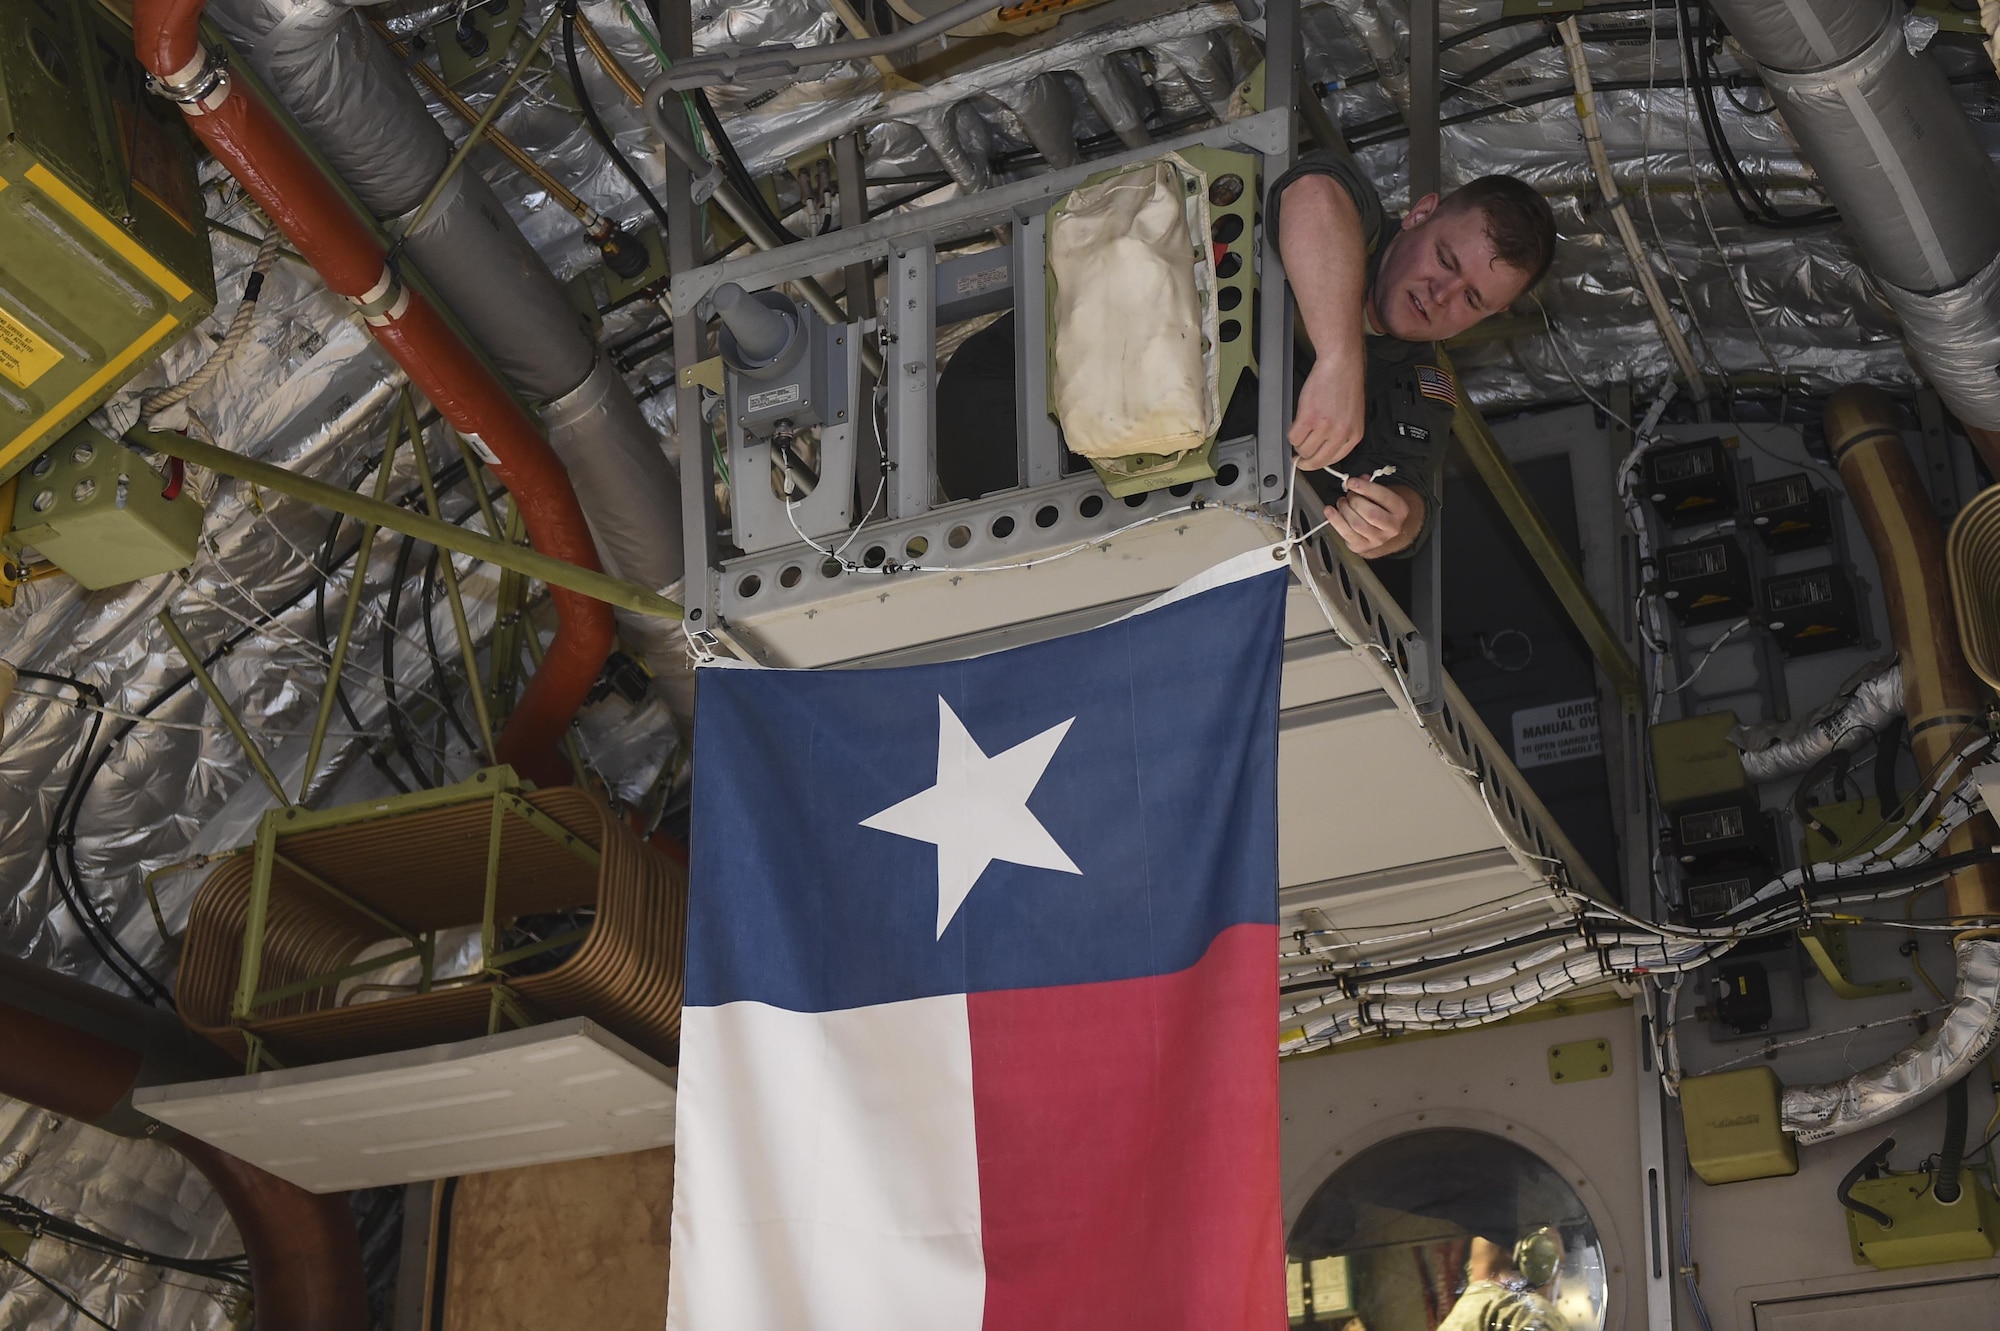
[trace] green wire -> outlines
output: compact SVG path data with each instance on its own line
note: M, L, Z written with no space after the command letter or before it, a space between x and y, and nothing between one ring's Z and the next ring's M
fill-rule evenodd
M672 62L654 36L635 10L630 0L621 0L621 7L634 28L664 69L671 68ZM690 97L685 91L680 95L696 148L706 153L705 139Z

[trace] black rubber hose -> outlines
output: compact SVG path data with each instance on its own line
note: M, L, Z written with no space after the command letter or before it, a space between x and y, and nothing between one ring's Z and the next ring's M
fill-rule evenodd
M572 83L589 132L610 159L613 165L644 201L657 220L663 240L669 230L668 219L662 205L620 150L602 122L583 79L576 51L575 30L576 0L564 0L562 11L562 30L565 60Z
M1883 1229L1893 1229L1893 1218L1876 1208L1850 1196L1852 1187L1865 1177L1874 1178L1886 1165L1888 1156L1895 1146L1895 1137L1889 1137L1854 1165L1843 1177L1836 1191L1836 1198L1844 1208L1873 1221Z
M776 234L783 244L795 243L800 238L785 228L759 189L722 125L704 90L695 88L690 96L696 112L722 160L724 170L741 194L745 195L745 201Z
M382 685L388 705L387 716L397 750L422 787L434 788L437 783L424 771L416 756L407 718L398 700L394 650L402 587L409 574L416 538L407 535L402 538L389 589L381 647ZM422 505L412 505L421 512Z
M1950 1204L1958 1201L1962 1191L1962 1169L1968 1125L1968 1090L1965 1077L1961 1077L1949 1086L1945 1092L1946 1124L1933 1190L1939 1203Z
M319 578L313 586L316 636L319 645L324 651L331 646L326 613L327 578ZM401 794L411 793L411 788L395 770L386 757L371 744L366 751L376 770ZM333 554L345 515L336 514L330 521L321 554L321 565L330 572L334 567ZM335 685L336 702L351 727L358 733L364 731L358 715L347 695L344 680ZM370 472L380 465L379 453L373 462L361 468L349 488L357 491ZM366 570L357 568L351 576L365 579Z
M444 714L472 754L483 754L483 745L473 737L459 713L454 698L448 668L443 659L434 625L435 592L442 550L434 545L423 575L421 606L425 640L432 671L432 685L443 707ZM468 680L476 668L476 663L466 663Z

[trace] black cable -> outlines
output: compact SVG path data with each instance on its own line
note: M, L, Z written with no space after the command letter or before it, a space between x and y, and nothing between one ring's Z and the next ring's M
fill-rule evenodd
M322 650L329 650L329 635L326 614L326 578L316 579L313 589L317 641ZM389 763L387 757L371 744L367 751L372 763L400 794L411 794L411 788ZM333 567L332 556L345 515L335 514L330 521L321 553L321 565L331 573ZM351 727L359 734L365 730L347 694L345 680L335 683L335 701ZM370 462L365 463L355 476L348 489L358 491L368 474L381 465L381 453ZM351 576L365 579L366 570L357 568Z
M454 689L438 643L434 622L435 588L443 555L441 547L434 546L425 566L420 603L427 651L432 670L432 686L439 699L443 716L457 732L469 751L476 754L483 752L483 745L472 737L453 700ZM476 660L466 663L468 681L476 669Z
M393 740L406 765L417 776L420 786L434 789L437 783L423 768L414 753L415 740L410 730L410 720L403 712L397 697L394 648L402 587L407 577L417 538L406 534L402 539L390 582L385 614L385 628L381 638L382 685L388 704L387 715Z
M1875 1178L1886 1166L1888 1157L1895 1145L1895 1137L1886 1139L1854 1165L1843 1177L1836 1190L1836 1198L1844 1208L1873 1221L1884 1229L1893 1226L1892 1218L1877 1208L1856 1200L1850 1195L1852 1187L1864 1178Z
M31 1237L51 1239L62 1244L107 1256L216 1280L245 1289L252 1287L245 1253L213 1258L188 1258L176 1257L131 1244L78 1223L53 1214L16 1195L0 1192L0 1218Z
M453 1209L459 1178L454 1176L443 1180L435 1227L436 1236L431 1261L431 1278L432 1299L429 1322L430 1331L445 1331L445 1307Z
M76 1312L106 1331L119 1331L115 1325L92 1312L73 1294L4 1249L0 1249L0 1259L16 1268L47 1289Z
M1814 878L1808 865L1803 886L1809 896L1844 893L1856 886L1885 889L1919 884L1968 868L1990 863L2000 858L2000 846L1986 846L1951 855L1937 857L1917 864L1836 877Z
M121 944L111 923L98 913L97 906L84 888L75 850L75 808L81 805L79 787L103 726L103 693L96 686L71 676L23 668L17 671L18 677L60 685L73 691L91 716L82 746L51 816L45 848L50 876L84 938L115 977L142 1002L174 1006L171 990Z
M1943 1142L1933 1186L1937 1202L1948 1204L1956 1202L1961 1194L1962 1168L1965 1153L1968 1113L1968 1089L1965 1077L1961 1076L1948 1086L1945 1093L1946 1119Z
M1370 983L1433 970L1443 964L1455 964L1540 943L1581 936L1574 926L1551 926L1526 935L1466 949L1456 953L1398 966L1373 967L1353 972L1351 978L1357 982ZM1280 995L1334 987L1334 981L1297 981L1280 987Z
M619 172L641 197L657 220L663 239L670 231L667 216L661 204L621 151L603 124L583 79L576 51L575 30L576 0L562 0L562 33L566 64L587 128Z
M1509 27L1547 21L1547 15L1538 12L1504 16L1475 25L1444 37L1439 41L1439 50L1446 50ZM1661 6L1642 4L1593 3L1566 11L1562 17L1584 17L1598 14L1647 12L1656 14Z
M745 197L745 201L776 234L781 243L790 244L800 239L784 227L750 174L703 90L698 88L691 93L691 101L721 161L725 173Z

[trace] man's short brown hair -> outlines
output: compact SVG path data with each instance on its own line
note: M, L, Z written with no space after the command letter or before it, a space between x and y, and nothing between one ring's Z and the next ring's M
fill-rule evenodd
M1484 215L1486 237L1494 245L1495 259L1530 275L1527 287L1531 288L1544 277L1553 259L1556 234L1555 221L1549 205L1531 186L1510 175L1489 175L1473 180L1442 199L1437 212L1445 214L1475 209Z

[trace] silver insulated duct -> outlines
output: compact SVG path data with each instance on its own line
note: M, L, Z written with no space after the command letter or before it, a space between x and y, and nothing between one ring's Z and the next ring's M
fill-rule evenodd
M550 444L565 465L607 572L658 591L680 579L684 557L677 476L631 393L599 350L552 274L476 170L457 171L417 231L407 237L403 253L522 398L541 405ZM400 231L446 168L452 146L394 56L349 6L330 0L210 0L208 11L356 195L394 231ZM620 612L620 627L657 670L676 666L681 655L677 632L659 620Z
M1761 67L1762 78L1903 324L1911 356L1964 424L2000 429L2000 179L1936 63L1909 52L1902 33L1903 8L1896 0L1711 0L1744 52Z

